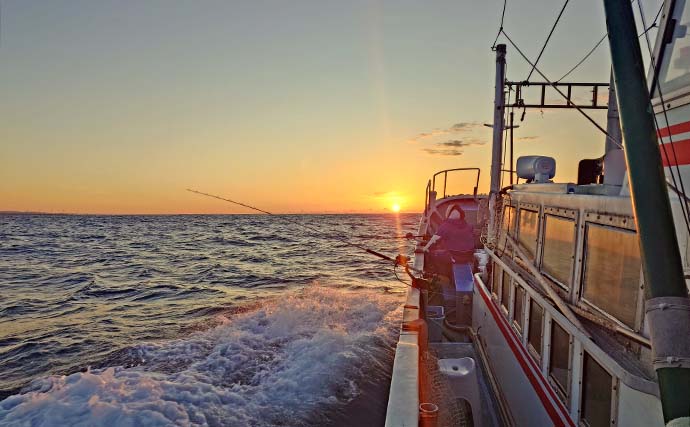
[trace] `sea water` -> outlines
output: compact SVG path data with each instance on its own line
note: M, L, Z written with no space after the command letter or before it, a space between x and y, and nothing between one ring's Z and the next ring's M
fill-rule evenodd
M345 239L391 255L410 251L412 245L397 237L416 230L418 215L341 215L128 216L0 215L0 425L88 425L147 426L182 425L236 426L381 425L384 418L393 355L405 285L396 280L391 266L337 239ZM297 224L319 229L318 233Z

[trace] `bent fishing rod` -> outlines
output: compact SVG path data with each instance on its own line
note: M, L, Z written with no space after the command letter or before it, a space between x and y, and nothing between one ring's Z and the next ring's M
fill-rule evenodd
M311 226L301 223L283 215L277 215L271 212L240 202L213 194L207 193L192 189L185 189L193 193L227 202L269 215L278 217L288 222L313 232L325 238L331 238L349 246L354 247L393 264L393 273L398 281L409 287L415 287L414 283L419 279L411 274L411 270L423 277L425 275L424 271L415 268L409 265L409 257L400 254L394 258L352 242L344 238L333 236L325 236L323 231ZM396 270L398 266L404 267L405 271L412 280L412 284L406 282L399 277ZM455 297L455 295L447 294L443 292L429 290L430 293L440 295L446 297ZM404 238L419 237L421 236L411 236L409 232Z
M273 216L277 216L286 221L325 237L322 231L316 228L299 222L285 216L275 214L271 212L240 202L234 200L192 189L185 189L189 192L227 202L253 210L262 213ZM403 255L398 255L395 259L379 252L350 241L344 238L336 236L327 236L349 246L354 247L377 257L386 261L391 262L396 266L401 265L407 270L411 270L418 273L422 272L408 265L409 258Z

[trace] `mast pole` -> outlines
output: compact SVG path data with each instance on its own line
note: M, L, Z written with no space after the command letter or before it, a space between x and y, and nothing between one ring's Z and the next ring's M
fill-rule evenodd
M690 422L690 352L690 302L681 264L681 260L661 158L644 68L632 7L629 0L604 0L614 76L625 145L625 153L645 277L646 319L649 326L653 352L653 363L658 379L664 419L667 424L672 422L687 426Z
M515 168L515 162L513 159L514 150L513 152L513 130L515 127L513 124L513 119L515 115L512 108L510 110L510 127L507 129L510 129L510 185L513 185L513 176L515 173L514 166Z
M493 128L492 162L491 165L491 178L489 198L489 216L488 235L489 241L493 241L496 231L496 206L498 195L500 191L501 166L504 123L505 94L504 89L506 61L506 44L498 44L496 47L496 71L494 109Z

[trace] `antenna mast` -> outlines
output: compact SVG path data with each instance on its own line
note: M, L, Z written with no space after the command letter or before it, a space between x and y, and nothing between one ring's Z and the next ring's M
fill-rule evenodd
M495 91L494 108L493 131L492 159L491 168L491 178L489 198L489 213L488 238L490 242L495 235L496 221L496 205L500 188L501 168L504 126L505 93L504 90L506 62L505 58L506 54L506 44L498 44L495 49L496 53L496 72Z

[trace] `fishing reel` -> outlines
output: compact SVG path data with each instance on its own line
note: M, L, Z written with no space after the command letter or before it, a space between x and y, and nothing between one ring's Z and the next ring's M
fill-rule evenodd
M395 264L403 267L407 269L409 263L411 259L409 256L405 256L405 255L400 254L396 256L395 260Z

